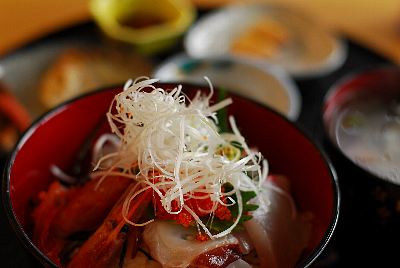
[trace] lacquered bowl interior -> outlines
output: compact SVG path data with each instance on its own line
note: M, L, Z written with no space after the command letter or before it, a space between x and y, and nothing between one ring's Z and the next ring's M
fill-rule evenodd
M300 210L313 212L315 221L309 246L299 262L300 267L309 265L320 253L328 242L334 230L339 215L339 194L337 182L332 167L318 148L292 123L272 110L248 100L231 94L234 104L230 106L228 113L235 116L238 125L242 133L248 140L250 145L257 147L269 161L270 171L274 173L285 174L291 181L294 198ZM47 257L43 255L29 239L31 232L31 201L40 191L45 189L52 179L49 169L50 165L54 164L62 168L68 168L80 146L100 119L104 118L113 97L120 89L115 88L97 92L63 105L47 114L38 121L28 130L20 141L11 158L5 173L3 189L4 199L9 218L17 234L26 247L44 263L54 265ZM184 85L184 90L188 90L189 94L200 87ZM163 88L172 87L175 85L163 84Z

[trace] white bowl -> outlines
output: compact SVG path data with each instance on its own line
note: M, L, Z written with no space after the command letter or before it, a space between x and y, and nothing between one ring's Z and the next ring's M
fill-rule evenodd
M158 78L163 82L169 82L182 81L200 84L208 84L204 77L208 77L214 85L225 89L259 102L272 108L292 120L296 120L300 114L301 106L301 97L295 84L285 71L278 67L267 64L251 63L230 57L220 57L205 59L193 59L184 54L180 54L168 59L157 68L152 76Z
M324 75L333 71L342 65L347 55L347 50L345 45L342 40L318 25L296 14L289 10L265 5L235 5L220 9L205 16L198 21L190 30L185 37L184 44L187 53L192 57L199 58L219 56L229 54L233 56L258 61L262 63L268 62L279 65L285 69L292 75L298 78L303 78ZM260 21L263 23L261 27L268 28L265 23L271 22L274 29L282 29L287 36L284 42L277 52L269 56L257 54L235 53L231 50L232 43L242 34L251 29L251 26ZM274 39L263 39L259 45L269 45Z

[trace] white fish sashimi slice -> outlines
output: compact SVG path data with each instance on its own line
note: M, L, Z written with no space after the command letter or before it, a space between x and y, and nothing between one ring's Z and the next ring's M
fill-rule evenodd
M296 213L294 204L289 193L290 186L286 177L278 176L273 178L273 182L270 178L264 182L262 186L262 197L268 205L266 208L259 208L253 215L252 219L244 223L246 229L258 254L261 268L271 268L280 267L278 268L294 267L303 251L307 245L310 237L312 216L310 213Z
M146 255L139 251L138 251L135 257L136 258L131 259L126 262L124 262L123 268L162 268L161 264L160 264L157 262L149 259Z
M226 268L252 268L254 267L245 261L241 259L239 259L234 262L228 265Z
M236 238L238 240L240 252L244 255L246 255L250 253L254 248L254 246L253 246L250 238L247 232L244 230L245 231L235 232L233 234Z
M184 227L167 221L156 221L146 225L143 234L143 239L149 250L152 257L160 263L164 267L187 267L198 257L202 254L218 248L230 245L238 245L238 240L232 235L228 235L221 238L202 242L195 240L194 237L196 235L197 231L193 229Z

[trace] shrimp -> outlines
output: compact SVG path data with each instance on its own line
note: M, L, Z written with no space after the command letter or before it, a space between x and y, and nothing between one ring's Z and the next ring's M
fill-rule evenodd
M137 185L135 184L131 184L124 194L115 205L102 224L92 236L83 244L72 258L67 267L72 268L76 268L83 267L87 268L94 267L100 268L104 267L108 267L118 261L123 245L127 239L129 232L133 229L139 228L134 226L130 226L125 220L122 213L123 204L126 198ZM130 221L137 221L141 218L152 198L152 190L147 190L137 196L134 203L130 206L127 217Z
M77 232L86 231L94 231L101 223L126 189L132 182L132 180L125 177L111 176L106 178L99 184L99 177L87 182L84 186L77 189L70 195L67 203L54 220L55 234L60 237L67 237Z
M60 265L60 254L66 243L68 243L68 237L76 233L88 231L94 231L102 222L124 191L133 182L129 178L111 176L106 178L98 185L100 177L96 177L82 186L68 188L64 186L58 181L52 182L48 190L39 194L40 204L34 209L33 216L35 227L33 233L33 240L44 253L57 264Z

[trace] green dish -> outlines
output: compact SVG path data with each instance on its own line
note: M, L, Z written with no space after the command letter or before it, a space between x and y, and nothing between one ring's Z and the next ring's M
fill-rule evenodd
M139 51L145 54L154 54L168 48L173 45L192 23L195 19L196 13L194 8L190 1L184 0L154 0L150 1L146 0L92 0L90 3L90 11L95 21L106 35L112 38L132 45Z

